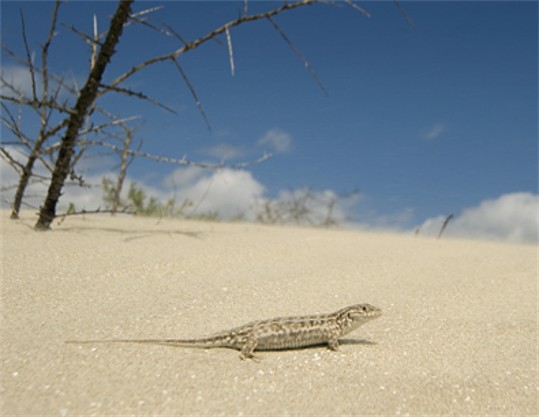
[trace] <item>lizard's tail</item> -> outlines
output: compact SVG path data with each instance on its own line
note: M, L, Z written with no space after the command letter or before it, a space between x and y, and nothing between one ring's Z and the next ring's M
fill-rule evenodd
M198 348L225 347L229 345L223 340L213 337L207 337L209 338L191 339L116 339L94 340L71 340L64 342L68 344L82 344L105 343L142 343L159 344L171 346L197 347Z

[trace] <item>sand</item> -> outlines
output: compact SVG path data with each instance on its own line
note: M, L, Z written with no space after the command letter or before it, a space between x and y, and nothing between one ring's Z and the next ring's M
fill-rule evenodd
M537 246L474 241L436 239L386 233L265 226L253 224L182 221L100 215L72 217L45 234L32 231L36 214L26 211L20 221L10 221L6 210L2 211L2 415L256 415L515 415L538 415ZM321 347L289 351L261 352L262 362L241 361L237 351L228 349L196 349L147 344L64 344L73 339L198 337L258 319L331 311L364 301L382 308L385 315L347 335L339 353Z

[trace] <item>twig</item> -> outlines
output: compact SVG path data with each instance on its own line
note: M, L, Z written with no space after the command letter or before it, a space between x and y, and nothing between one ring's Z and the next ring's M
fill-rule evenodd
M292 50L300 59L304 64L305 67L309 72L317 84L324 93L329 97L329 93L325 87L321 82L314 71L312 67L308 61L301 52L290 40L285 33L284 33L270 16L268 16L267 19L272 25L282 38L288 45Z
M138 17L130 16L130 18L133 22L138 23L151 29L157 32L166 36L172 37L174 35L166 30L152 24L146 21L148 19L139 19Z
M184 81L189 89L202 116L207 127L211 132L211 127L208 119L203 109L200 101L193 86L189 80L186 74L180 65L176 58L170 58L173 62L180 73Z
M131 90L127 88L108 86L110 85L100 84L99 88L104 91L98 95L102 95L108 91L114 91L118 93L123 94L141 99L149 102L154 105L174 114L177 114L177 112L171 108L164 104L163 104L156 100L149 97L143 93Z
M49 100L48 101L34 100L23 97L16 98L11 96L7 96L3 94L0 94L0 98L7 101L23 105L26 105L35 108L47 107L52 108L59 111L63 113L74 114L75 112L73 109L65 107L54 102Z
M7 152L5 148L1 147L0 148L0 156L10 164L20 176L22 174L24 167L22 164L17 161Z
M48 36L45 43L42 48L42 68L43 90L43 99L46 100L48 99L48 67L47 63L48 55L48 50L54 36L56 25L58 12L60 4L60 0L56 0L55 3ZM41 114L44 115L44 113Z
M70 30L81 37L93 50L94 45L98 46L101 48L103 45L99 40L95 39L93 39L93 37L87 35L73 26L73 25L70 26L66 24L63 24L63 26Z
M132 24L140 23L150 25L146 23L147 18L141 19L138 18L162 9L165 7L163 6L157 6L148 9L142 10L142 11L130 14L129 19L130 19L127 23L126 21L125 27L126 27ZM171 34L167 34L160 29L156 27L153 25L151 25L151 28L156 30L167 35L168 37Z
M161 21L161 24L175 37L184 45L188 44L187 43L187 42L181 35L177 33L177 31L169 25L166 23Z

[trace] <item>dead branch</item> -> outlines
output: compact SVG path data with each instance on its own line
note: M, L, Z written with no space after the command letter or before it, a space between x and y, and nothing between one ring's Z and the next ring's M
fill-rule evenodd
M144 94L140 92L134 91L127 88L109 86L101 83L99 87L104 91L98 95L100 95L108 91L114 91L118 93L148 101L152 104L174 114L177 114L177 112L171 108L164 104L163 104L156 100L151 98Z
M218 169L228 168L233 169L239 169L258 164L270 158L273 154L266 153L255 160L242 162L228 165L224 163L215 164L196 162L192 161L185 157L185 156L179 159L156 155L136 150L128 149L130 150L125 151L128 156L142 157L159 162L173 164L190 166L215 170ZM102 146L121 154L124 150L124 149L105 141L93 140L95 141L79 140L77 143L82 145L87 144Z
M54 5L49 33L45 43L42 48L42 67L43 97L46 101L48 97L48 84L49 80L48 73L48 66L47 62L48 58L48 51L51 43L54 36L60 2L61 1L57 0ZM45 111L45 109L42 110Z
M111 213L114 214L118 212L117 210L113 213L113 211L108 209L102 210L100 207L95 210L89 210L73 211L60 214L55 214L54 218L61 218L60 225L64 221L66 217L71 216L81 215L96 214L102 214ZM137 211L131 211L126 207L119 211L122 214L137 215Z
M147 18L141 19L132 15L131 14L130 18L133 22L138 23L149 28L150 29L169 37L174 36L166 30L152 24L147 21Z
M188 44L187 43L187 41L179 34L178 34L176 30L166 23L161 21L160 23L176 38L184 45Z
M123 26L126 27L134 23L147 23L147 15L156 11L160 10L164 8L164 6L157 6L134 13L129 16L130 21L126 22L127 23ZM158 32L163 33L168 36L171 36L171 34L167 34L166 31L163 31L159 28L154 25L150 28L157 30ZM142 19L139 18L144 16L144 18Z
M56 110L62 113L73 114L74 110L70 109L50 100L36 100L30 99L23 97L18 97L7 96L3 94L0 94L0 99L8 101L14 103L28 106L34 108L51 108Z
M7 163L13 167L16 172L21 176L24 168L23 165L14 159L6 150L6 149L0 146L0 155Z
M20 128L19 124L16 123L11 113L7 107L2 102L2 107L9 116L10 120L8 120L1 115L0 119L2 122L20 141L12 144L22 145L29 150L30 154L35 153L36 142L28 137ZM63 121L51 130L44 133L43 136L46 139L55 134L57 130L60 130L63 126ZM46 161L42 158L42 152L37 154L37 157L48 170L52 172L52 169ZM1 144L6 145L11 144L2 141Z
M83 32L79 30L75 27L73 25L69 25L63 24L64 27L81 37L91 48L94 48L94 45L101 48L103 45L99 40L87 35Z
M184 53L197 47L223 33L228 29L235 27L244 23L250 22L274 16L280 13L298 8L304 6L320 2L319 0L302 0L292 3L285 3L279 7L268 11L252 15L246 14L217 28L205 35L191 42L185 44L180 48L170 53L154 57L135 66L123 74L117 77L110 85L114 87L117 86L136 73L147 67L156 63L175 59Z

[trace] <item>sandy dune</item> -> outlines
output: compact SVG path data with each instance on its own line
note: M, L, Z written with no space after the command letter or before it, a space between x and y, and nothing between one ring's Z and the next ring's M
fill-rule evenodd
M70 218L47 233L34 233L35 214L27 211L20 222L9 221L7 211L2 211L2 415L413 415L538 415L537 246L426 238L380 233L148 219L101 215ZM241 361L237 351L226 349L209 350L135 344L64 344L65 340L78 339L198 337L251 321L275 316L329 312L349 304L367 302L384 309L384 315L347 336L339 353L320 348L262 353L262 362Z

